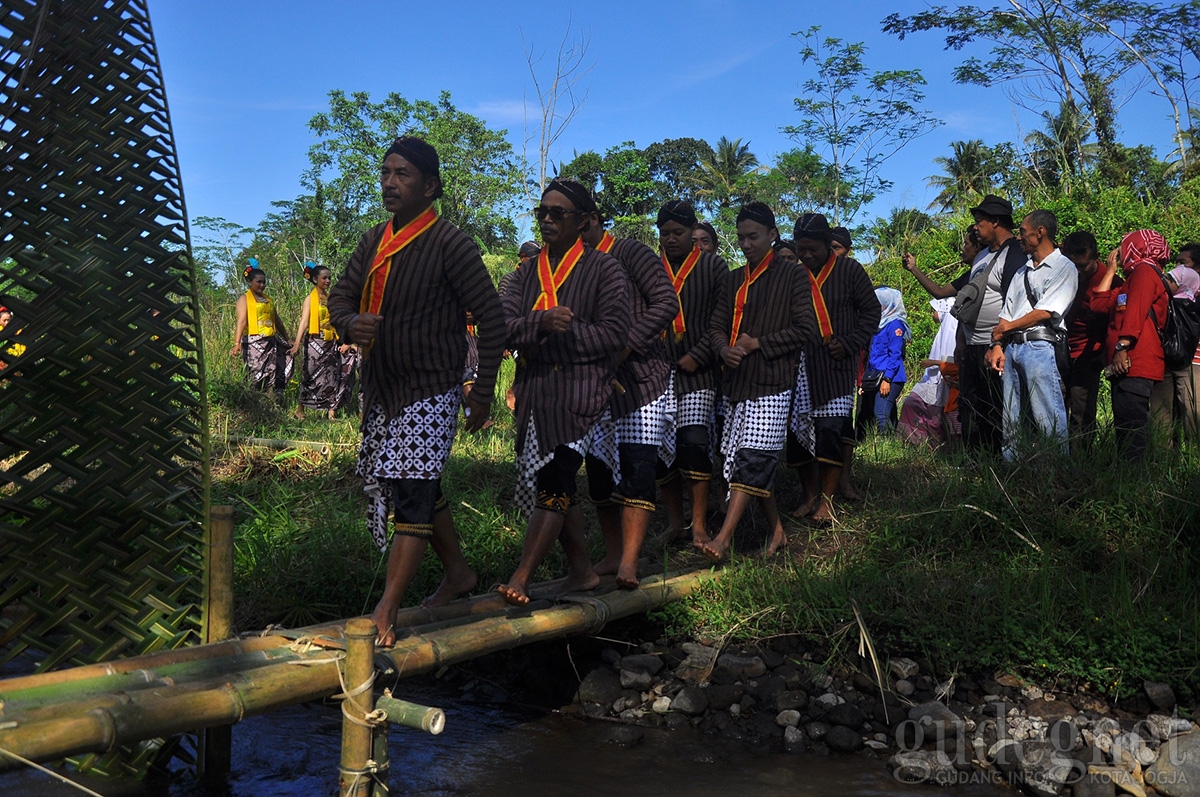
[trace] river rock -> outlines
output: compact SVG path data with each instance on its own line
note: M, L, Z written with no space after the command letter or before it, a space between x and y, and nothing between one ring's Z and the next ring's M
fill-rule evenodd
M957 774L953 763L947 754L939 749L935 751L922 751L898 752L890 758L888 763L892 766L894 777L901 782L913 784L918 783L926 783L947 784L956 782Z
M1075 708L1065 700L1048 700L1041 698L1033 701L1025 709L1028 715L1042 719L1051 724L1065 718L1072 717L1076 712Z
M785 751L794 753L804 752L807 746L807 738L805 734L796 727L788 726L784 728L783 736Z
M646 691L650 689L654 682L653 676L649 673L644 671L628 669L621 669L619 677L620 683L623 688L641 691Z
M1152 703L1160 710L1170 712L1176 707L1176 697L1172 689L1169 684L1162 682L1145 681L1143 686L1146 693Z
M1156 761L1145 774L1146 783L1154 787L1157 791L1170 797L1200 797L1200 732L1192 732L1171 738L1160 747Z
M775 718L775 723L782 727L794 727L798 725L801 717L800 712L793 709L780 711Z
M915 691L915 687L913 683L905 679L900 679L895 684L895 690L897 694L907 697L912 695Z
M709 708L715 711L724 711L737 704L744 692L742 685L735 684L733 685L712 685L705 690Z
M1035 741L1022 744L1019 765L1020 778L1028 791L1040 797L1055 797L1063 793L1067 782L1074 771L1074 762L1065 754L1057 750L1052 743L1044 741Z
M1012 775L1019 771L1021 752L1021 743L1009 738L1003 738L994 743L988 750L987 756L997 769L1007 775Z
M1100 773L1088 773L1081 778L1072 785L1072 797L1116 797L1116 787L1112 779Z
M1111 752L1112 761L1115 766L1127 772L1133 772L1144 760L1148 764L1154 761L1153 753L1149 751L1144 741L1140 735L1134 732L1127 732L1114 737Z
M761 705L773 705L779 695L786 690L786 683L783 678L775 676L765 676L745 684L746 692L754 696Z
M830 730L830 726L824 722L818 721L813 721L804 725L803 729L808 738L815 742L819 742L823 741Z
M849 703L842 703L832 707L821 719L832 725L851 728L857 732L866 721L866 716L859 708Z
M724 654L717 659L718 666L723 668L736 678L742 679L755 678L765 674L767 670L766 666L761 657L750 655Z
M578 692L579 700L581 704L591 703L600 704L606 707L611 706L622 693L623 689L619 676L607 668L599 668L587 674L580 685Z
M708 707L708 700L704 691L694 686L687 686L680 690L670 702L671 709L692 716L702 715Z
M631 671L647 673L652 676L656 675L663 669L664 665L662 657L654 655L642 654L624 656L619 662L618 666L624 671Z
M844 703L844 699L835 693L829 692L816 697L812 702L813 709L818 712L824 712L839 704Z
M824 739L825 744L834 752L853 753L863 748L863 741L859 732L843 726L833 726L827 733Z
M644 740L644 731L639 727L635 725L619 725L610 729L605 738L605 742L614 745L618 747L627 748L635 746Z
M1151 735L1158 740L1163 741L1178 735L1190 732L1192 728L1191 722L1185 719L1177 717L1170 717L1160 714L1151 714L1145 719L1143 727L1149 730Z
M769 647L761 647L758 652L764 663L767 668L772 670L784 664L785 660L783 655Z
M1118 721L1110 717L1101 717L1093 722L1092 729L1097 735L1104 734L1111 736L1115 736L1121 732L1121 727Z
M899 679L910 679L916 676L919 672L919 665L914 661L907 658L896 658L889 661L889 670Z
M652 711L656 714L665 714L670 711L672 703L671 698L663 696L656 699L652 705Z
M947 738L955 738L966 730L964 721L944 704L937 701L931 701L911 707L908 714L909 719L914 721L925 727L927 739L931 728L940 732Z
M780 693L776 698L775 705L776 711L782 711L792 709L798 710L803 709L808 705L808 697L805 692L798 690L791 690Z

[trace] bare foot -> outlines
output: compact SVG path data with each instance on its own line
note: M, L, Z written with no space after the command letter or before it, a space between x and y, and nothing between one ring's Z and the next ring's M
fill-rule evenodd
M299 420L303 420L304 416L304 410L303 406L298 406L293 414L293 418Z
M448 573L444 576L435 592L423 599L420 603L421 608L433 608L446 605L458 597L475 589L477 582L477 576L473 570L467 570L466 572L454 578Z
M381 604L376 607L372 617L377 629L377 635L375 642L375 648L391 648L395 643L394 623L396 615L396 609L389 610Z
M498 587L498 591L507 603L514 606L524 606L528 604L530 599L525 590L527 585L523 584L517 585L517 582L511 582L508 584Z
M328 416L327 416L329 420L334 420L335 418L336 413L336 409L331 409L329 410L328 411Z
M790 513L791 518L802 519L811 515L820 497L821 496L817 496L806 501Z
M853 502L858 502L863 500L861 494L852 486L846 486L838 489L837 497Z
M729 548L729 542L724 541L718 536L702 546L699 551L714 563L719 563L724 560Z
M589 571L587 574L579 578L571 577L567 578L554 593L557 596L575 592L582 592L591 590L597 587L600 583L600 577L593 571Z
M706 530L698 527L693 527L692 546L699 551L712 541Z
M620 564L619 557L606 557L592 567L596 574L601 576L606 575L612 575L618 572Z
M781 524L776 530L775 533L765 546L762 551L763 558L768 558L773 556L787 546L787 536Z
M815 524L822 526L830 525L834 520L834 516L831 503L827 497L821 496L809 519Z
M637 567L635 562L632 568L632 572L623 566L618 570L615 581L618 587L625 589L637 589L640 585L640 581L637 574Z

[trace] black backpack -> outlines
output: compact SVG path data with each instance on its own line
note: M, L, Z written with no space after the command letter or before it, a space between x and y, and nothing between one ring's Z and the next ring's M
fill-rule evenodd
M1192 363L1193 357L1200 342L1200 309L1195 301L1182 297L1173 297L1168 283L1161 270L1155 269L1162 281L1168 297L1168 306L1165 323L1160 332L1166 370L1173 371L1185 368ZM1158 321L1152 307L1151 312L1157 329Z

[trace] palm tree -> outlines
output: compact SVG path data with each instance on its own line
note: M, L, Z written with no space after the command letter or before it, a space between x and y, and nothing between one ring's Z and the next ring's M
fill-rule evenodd
M1098 161L1098 147L1096 143L1087 144L1083 143L1093 134L1093 124L1072 104L1064 100L1057 115L1045 110L1042 114L1046 129L1033 131L1025 137L1025 143L1029 150L1032 172L1046 185L1067 188L1085 173L1086 168Z
M757 157L749 151L749 142L743 145L740 138L731 141L723 136L719 139L712 155L701 159L699 174L696 179L698 197L703 197L707 204L718 210L733 206L737 193L737 185L744 175L757 167L759 163Z
M952 155L948 157L936 157L933 162L943 168L945 174L930 176L927 181L927 186L939 188L941 193L927 207L948 211L968 206L993 188L992 177L995 171L993 150L985 145L981 139L951 142Z

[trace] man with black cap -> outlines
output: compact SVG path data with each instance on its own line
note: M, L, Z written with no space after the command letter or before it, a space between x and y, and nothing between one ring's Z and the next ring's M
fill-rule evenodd
M799 261L813 276L812 300L819 331L807 344L800 359L790 421L787 457L788 465L800 468L807 499L792 515L809 518L822 526L833 521L831 500L837 488L844 464L844 446L854 444L852 413L859 352L866 348L878 327L881 308L870 279L862 265L852 258L836 255L832 248L832 230L823 214L805 213L795 222L794 237Z
M748 263L725 276L709 328L710 344L725 365L722 382L726 412L721 450L724 456L724 475L730 487L727 513L719 534L701 550L711 561L720 561L728 554L735 530L752 497L759 498L768 524L769 539L762 552L772 556L787 542L772 490L779 454L786 441L788 415L799 353L817 334L809 275L805 269L776 262L772 245L778 236L773 211L760 201L742 207L737 217L738 241Z
M729 271L728 264L718 255L702 251L692 233L697 224L694 208L688 203L674 199L661 208L657 220L663 266L678 298L678 311L665 335L670 360L673 364L672 386L676 401L674 463L660 461L658 475L668 516L668 541L683 537L690 527L692 544L698 549L708 542L707 511L712 465L711 447L718 393L718 362L708 340L708 322L713 313L719 285ZM686 522L683 507L683 485L685 481L691 501L691 523Z
M602 216L594 204L583 212L580 236L585 244L615 258L623 266L628 285L629 311L626 319L627 339L618 360L608 419L598 425L592 448L586 462L590 496L595 505L605 542L606 556L594 567L599 575L615 573L617 585L627 588L638 587L637 563L655 507L655 478L660 448L665 448L667 459L674 460L675 392L668 389L672 369L663 335L678 313L679 302L660 260L649 247L632 239L617 239L604 229Z
M965 284L957 284L957 301L951 313L959 320L959 354L956 358L960 379L960 400L964 441L973 448L1000 453L1002 440L1003 390L1000 375L988 365L985 358L993 342L993 331L1000 320L1001 309L1013 278L1027 259L1014 235L1013 209L1011 202L989 193L978 206L971 209L977 235L990 252L976 261Z
M615 259L582 243L580 233L596 206L589 191L576 181L558 178L549 183L535 212L544 246L535 263L525 270L503 299L509 344L522 352L515 379L516 403L517 504L529 517L520 561L510 580L498 589L505 601L516 606L529 603L528 583L556 540L562 544L569 569L562 591L588 590L598 583L585 541L583 515L576 499L576 474L590 448L594 429L609 407L617 359L628 340L629 298L623 267Z
M421 139L406 136L395 140L385 155L380 172L383 205L392 217L364 234L344 273L329 294L330 319L344 341L358 345L362 352L363 437L357 467L370 500L368 524L380 549L386 549L389 505L394 529L384 592L372 615L378 630L377 646L393 645L395 614L429 543L446 566L446 577L429 601L441 604L474 587L477 579L462 554L439 483L453 441L460 405L465 403L467 432L479 430L488 419L496 375L504 345L504 321L501 303L474 241L437 215L432 205L443 193L437 151ZM467 312L479 326L479 368L473 391L464 401L460 384L466 355Z
M535 241L527 241L521 244L518 255L518 263L515 269L502 277L498 285L498 293L502 297L507 293L512 284L517 278L518 273L530 263L536 260L541 250L540 246Z

